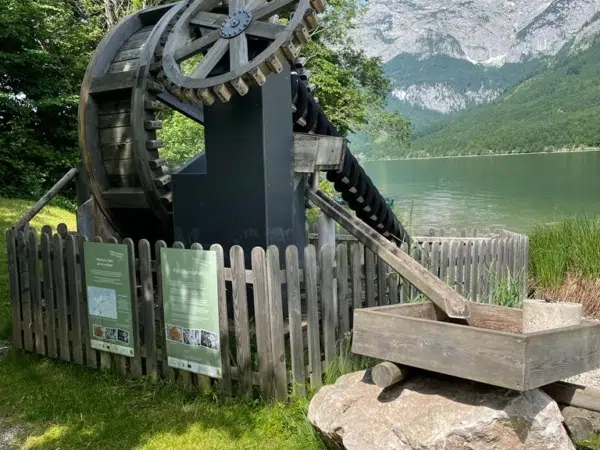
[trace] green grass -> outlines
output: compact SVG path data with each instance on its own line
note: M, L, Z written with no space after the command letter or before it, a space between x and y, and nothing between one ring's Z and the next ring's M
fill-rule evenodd
M11 334L11 320L9 290L5 234L6 230L10 229L21 216L32 206L34 202L30 201L0 198L0 227L2 231L2 235L0 247L0 340L6 340ZM74 213L62 208L54 206L46 206L34 219L30 225L38 230L45 225L50 225L54 227L63 221L70 229L75 229L76 224ZM59 200L55 201L59 203L64 203Z
M530 234L530 257L529 268L530 274L538 286L546 288L559 288L565 280L567 273L582 276L586 278L600 278L600 220L588 218L584 216L578 216L547 225L542 225L534 228Z
M18 447L25 449L79 449L83 448L114 449L196 449L324 449L323 445L306 418L308 400L293 400L285 404L264 404L259 401L228 400L221 398L193 395L178 388L164 384L152 385L146 382L120 379L115 376L37 357L10 352L7 358L0 365L0 416L9 420L0 426L5 427L15 424L27 424L27 437Z

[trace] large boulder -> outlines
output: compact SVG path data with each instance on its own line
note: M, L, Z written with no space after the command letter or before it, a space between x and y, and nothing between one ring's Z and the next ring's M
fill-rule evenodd
M416 450L575 450L562 423L563 418L557 404L546 394L538 389L522 393L456 378L423 372L419 372L406 380L383 390L374 384L370 378L370 371L360 371L340 377L335 384L322 387L312 399L308 413L309 420L329 443L331 448L354 450L382 449Z

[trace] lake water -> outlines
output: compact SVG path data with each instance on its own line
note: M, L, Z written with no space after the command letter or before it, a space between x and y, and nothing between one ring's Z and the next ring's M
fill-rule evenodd
M527 232L535 224L551 222L566 216L585 214L589 216L600 216L600 152L580 152L574 153L535 154L386 161L361 163L384 197L393 198L404 214L409 215L412 207L412 222L405 224L413 227L455 227L486 228L502 227L518 232Z

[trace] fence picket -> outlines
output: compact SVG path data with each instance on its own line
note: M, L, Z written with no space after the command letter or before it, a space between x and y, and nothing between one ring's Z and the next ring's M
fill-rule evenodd
M40 247L42 258L43 286L43 294L45 310L45 331L46 337L47 355L52 358L58 358L55 328L56 327L54 290L53 283L51 258L50 254L51 252L50 243L51 235L42 232L40 239Z
M366 301L367 307L371 307L375 306L375 278L376 274L375 270L376 258L375 254L369 249L365 248L364 252L365 264L365 285Z
M361 253L360 244L357 242L352 242L350 246L351 260L351 274L352 296L352 311L362 308L362 276ZM351 318L353 324L353 315Z
M157 316L156 319L158 323L159 338L163 355L162 362L162 374L170 380L175 382L177 372L174 368L168 365L167 348L167 329L165 320L164 307L162 268L162 263L161 248L168 248L165 241L160 240L155 243L156 279L157 284L156 289ZM138 310L137 293L137 286L135 278L135 265L132 266L132 273L134 278L131 281L132 286L135 286L134 296L135 300L134 304L136 311ZM135 264L135 246L129 248L129 242L127 241L129 252L133 254L133 260ZM138 371L138 361L132 362L132 371ZM139 363L140 377L142 372L142 363L140 358Z
M230 365L229 336L227 306L227 299L225 279L224 268L224 252L221 245L215 244L210 247L210 250L215 252L217 261L218 304L219 318L220 350L221 348L221 383L223 391L227 394L231 396L232 390Z
M269 316L271 340L271 347L273 360L274 378L274 389L275 399L282 401L286 399L287 395L287 380L286 359L284 335L283 312L280 271L281 273L279 251L278 247L274 245L270 245L267 249L266 255L267 261L267 288L269 304Z
M78 276L76 257L76 251L77 245L76 240L76 236L72 235L66 235L66 264L67 270L66 277L68 289L71 324L71 333L73 361L78 364L84 364L82 342L81 317L80 305L81 301L80 296L81 291L78 281Z
M252 371L249 328L248 317L248 308L246 288L245 267L244 252L241 246L236 245L230 248L230 254L232 277L232 291L236 348L236 362L239 380L239 395L243 397L250 397L252 393ZM258 327L258 313L256 326Z
M406 279L402 277L400 279L401 283L400 290L400 303L405 303L410 300L410 286ZM406 242L402 242L401 247L401 251L408 253L408 243Z
M471 297L472 275L471 271L472 263L472 249L474 245L474 241L472 242L467 240L464 244L464 251L463 255L464 259L464 283L463 294L467 299Z
M152 272L151 259L151 248L148 240L142 239L138 243L140 274L142 318L143 322L145 354L145 371L150 380L154 382L157 380L157 359L155 343L156 343L155 322L154 293ZM165 354L165 361L167 359Z
M263 248L255 247L251 253L252 269L254 276L254 308L256 321L255 325L259 362L259 371L261 391L263 396L270 399L274 394L272 389L274 372L272 352L270 339L269 304L267 282L267 272L265 252Z
M85 346L85 357L87 366L94 369L97 369L98 359L98 351L92 348L91 347L91 339L89 327L88 305L85 268L84 260L85 254L84 244L88 240L86 236L79 235L80 256L80 272L82 287L81 321L83 337L82 341ZM44 237L42 235L42 243Z
M348 278L348 250L346 244L338 244L336 251L336 258L337 300L339 305L338 309L339 313L339 337L344 336L350 329L350 324L349 313L350 309L349 301Z
M471 259L470 276L471 282L469 299L472 301L479 301L479 287L478 280L479 254L479 250L481 246L482 241L475 241L472 246L471 253Z
M18 349L23 348L22 332L21 325L21 310L20 287L17 249L16 238L16 231L10 228L6 233L8 266L10 293L12 316L12 334L13 346Z
M69 362L71 359L70 352L69 339L68 318L67 316L68 312L66 300L66 287L64 271L63 242L61 235L57 233L53 237L52 243L53 265L54 284L56 299L56 304L58 312L58 316L60 359Z
M440 257L440 279L447 283L448 283L448 276L447 278L448 271L448 267L450 259L449 254L449 243L446 241L442 243Z
M463 246L465 241L459 240L455 241L456 245L456 258L455 281L455 288L458 293L462 295L464 291L464 262L465 252ZM466 235L466 230L462 229L461 236Z
M39 250L36 235L33 230L29 230L26 234L27 243L28 267L29 280L34 336L35 352L41 355L46 355L43 322L42 301L41 286L40 282L39 257Z
M32 318L30 281L29 272L27 239L24 232L20 230L17 234L18 267L20 280L20 293L22 313L22 319L19 324L23 329L24 343L24 349L30 352L34 351L34 344L32 332L32 327L33 323Z
M188 378L191 382L192 387L195 384L201 392L205 393L210 391L212 386L211 378L205 375L194 373L189 373ZM191 250L203 250L202 244L196 243L192 243L190 247Z
M389 280L388 278L389 286L390 304L395 304L399 303L398 291L399 275L397 272L393 271L389 274Z
M310 245L305 248L305 282L307 309L307 324L308 344L310 368L310 374L311 388L318 389L322 383L322 377L321 356L319 334L318 300L317 295L317 266L316 251L314 246Z
M325 367L327 367L333 358L335 351L335 319L333 289L333 249L328 245L324 245L320 250L320 283L322 314L321 316L323 331L323 342L325 362Z
M387 305L391 302L387 296L387 281L388 265L381 259L377 257L377 282L378 292L377 305L380 306Z
M286 248L285 259L286 263L287 297L288 301L289 321L290 347L293 382L293 391L295 395L304 396L306 391L305 387L304 356L304 348L302 330L302 320L300 290L300 272L297 247L291 245ZM338 277L338 287L340 284L339 275Z

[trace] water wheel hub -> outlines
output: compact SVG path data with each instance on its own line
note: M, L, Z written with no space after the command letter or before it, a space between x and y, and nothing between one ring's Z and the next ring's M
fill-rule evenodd
M227 20L222 23L220 29L220 33L219 33L222 38L229 39L233 38L239 35L245 31L251 23L252 19L252 15L251 11L244 9L235 12L229 15Z

